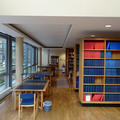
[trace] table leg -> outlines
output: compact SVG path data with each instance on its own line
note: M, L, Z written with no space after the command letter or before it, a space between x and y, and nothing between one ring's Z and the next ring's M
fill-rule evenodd
M39 99L40 96L38 92L37 95L37 106L36 106L38 110L39 105L39 101L40 97Z
M52 84L52 79L50 75L50 88Z
M43 91L41 91L41 108L43 111Z
M17 108L17 94L18 93L14 92L14 110L18 109Z

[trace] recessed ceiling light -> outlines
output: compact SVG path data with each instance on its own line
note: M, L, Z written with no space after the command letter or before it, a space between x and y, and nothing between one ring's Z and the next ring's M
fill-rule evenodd
M95 35L90 35L91 37L95 37Z
M111 28L113 26L109 24L108 24L104 26L107 28Z

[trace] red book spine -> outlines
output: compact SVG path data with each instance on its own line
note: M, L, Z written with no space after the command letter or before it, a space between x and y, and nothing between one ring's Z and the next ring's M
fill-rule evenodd
M83 101L86 101L86 94L83 94Z
M84 51L84 58L101 58L101 52L99 51Z
M104 42L95 42L95 49L104 49Z
M94 49L95 44L93 43L95 42L85 42L84 45L84 49Z

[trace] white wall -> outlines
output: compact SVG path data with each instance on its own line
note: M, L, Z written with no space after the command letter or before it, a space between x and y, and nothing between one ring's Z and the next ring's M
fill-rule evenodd
M66 57L65 53L65 49L61 48L55 48L57 49L52 48L54 49L50 49L50 59L52 55L53 56L59 56L59 68L60 70L63 64L65 65L65 61Z
M48 49L46 48L42 48L42 65L48 65Z
M21 15L38 16L99 16L120 17L120 0L0 0L0 15Z

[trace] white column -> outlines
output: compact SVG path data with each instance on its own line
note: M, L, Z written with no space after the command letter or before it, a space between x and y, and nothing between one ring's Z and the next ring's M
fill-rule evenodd
M42 48L38 48L38 66L42 66Z
M19 37L17 38L16 39L16 84L19 85L22 81L23 65L23 56L24 58L23 53L23 42L24 38L23 37Z

